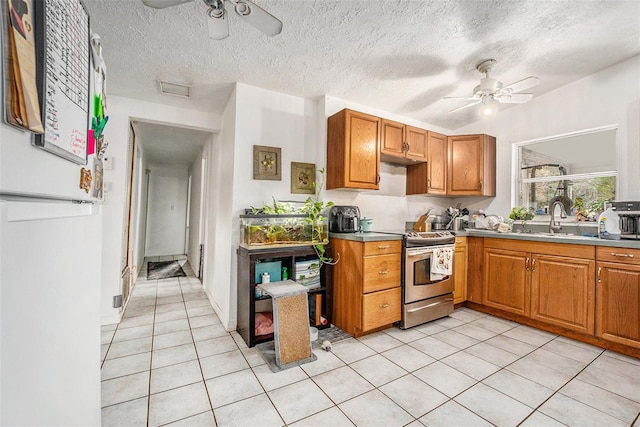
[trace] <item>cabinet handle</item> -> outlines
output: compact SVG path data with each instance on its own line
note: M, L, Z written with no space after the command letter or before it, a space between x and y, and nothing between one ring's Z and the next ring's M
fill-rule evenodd
M527 256L525 259L525 271L529 271L529 259Z
M480 180L480 191L484 191L483 190L484 185L483 180Z
M378 249L386 249L390 248L390 245L378 245Z
M600 267L598 267L597 276L597 282L600 283L602 282L601 278L601 274L602 268Z
M405 151L408 152L410 151L410 144L407 142L405 142Z
M389 270L385 270L383 271L378 271L378 274L381 275L385 275L389 273Z
M531 271L533 272L537 271L535 269L535 265L536 259L533 259L532 257L531 266Z
M634 256L634 254L625 254L612 252L611 255L616 257L629 258L633 258Z
M376 177L376 183L377 185L380 181L380 177L379 173Z
M388 303L383 303L385 304L380 304L380 306L379 307L383 309L386 308L387 308L391 305Z
M430 188L431 188L431 181L429 177L427 180L427 187Z

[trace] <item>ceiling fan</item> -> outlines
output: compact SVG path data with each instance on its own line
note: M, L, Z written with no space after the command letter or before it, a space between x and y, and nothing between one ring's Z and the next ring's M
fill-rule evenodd
M202 0L208 9L207 13L209 17L208 24L209 34L210 38L221 40L229 36L228 11L233 9L239 17L262 32L269 36L274 36L281 33L283 25L281 21L249 0ZM146 6L157 9L162 9L194 1L192 0L141 0Z
M532 76L503 87L503 83L490 77L490 73L497 62L495 59L487 59L476 66L477 70L486 75L481 80L479 85L474 88L473 95L465 97L445 97L445 99L462 99L472 101L465 105L449 111L450 114L476 105L481 104L480 115L487 117L493 115L497 110L497 103L513 103L518 104L525 103L532 99L533 94L520 92L535 86L539 84L539 78Z

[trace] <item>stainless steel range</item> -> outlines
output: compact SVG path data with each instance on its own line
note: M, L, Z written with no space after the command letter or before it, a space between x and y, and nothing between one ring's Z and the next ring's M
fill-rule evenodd
M450 274L441 274L447 268L440 268L440 274L434 273L432 267L433 263L440 263L440 267L447 266L450 271L452 269L455 237L448 231L436 231L434 232L408 232L404 234L403 281L403 306L400 327L404 329L428 322L448 315L453 312L453 299L454 281Z

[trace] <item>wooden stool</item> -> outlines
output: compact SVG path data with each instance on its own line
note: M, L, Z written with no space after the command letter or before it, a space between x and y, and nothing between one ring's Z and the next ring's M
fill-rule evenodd
M273 309L274 337L273 342L262 343L256 346L264 356L272 371L276 372L318 359L312 352L310 339L307 288L291 280L262 284L258 285L264 293L272 298Z

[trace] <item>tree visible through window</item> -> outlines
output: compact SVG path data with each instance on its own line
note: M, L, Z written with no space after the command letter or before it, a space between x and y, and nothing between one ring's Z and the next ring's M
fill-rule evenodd
M553 200L560 200L564 202L568 214L575 215L582 220L595 220L598 213L603 210L604 201L615 200L617 170L616 163L616 128L605 129L534 141L514 144L518 160L518 170L515 184L517 189L515 205L534 208L537 215L546 215Z

